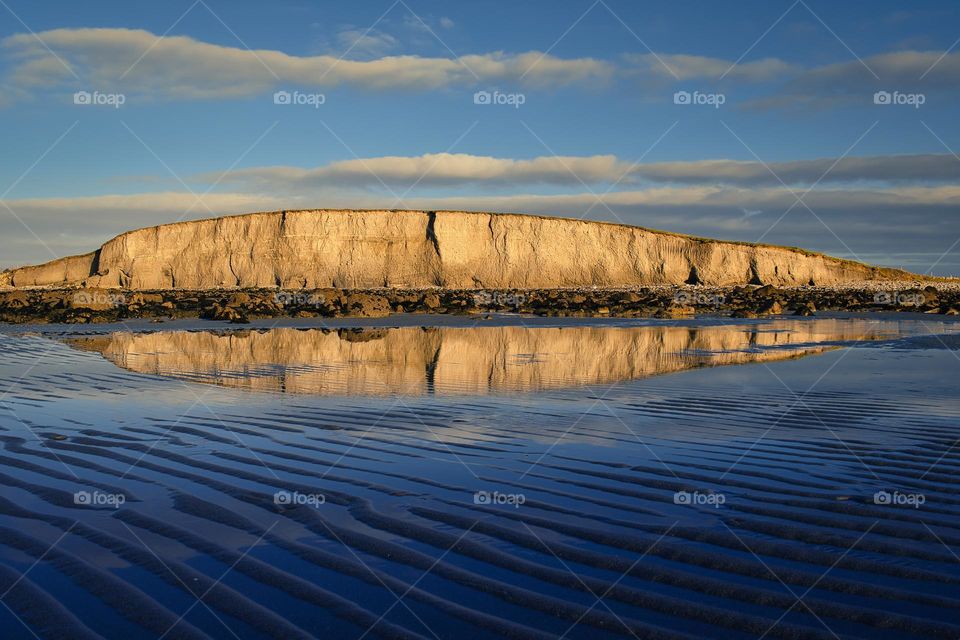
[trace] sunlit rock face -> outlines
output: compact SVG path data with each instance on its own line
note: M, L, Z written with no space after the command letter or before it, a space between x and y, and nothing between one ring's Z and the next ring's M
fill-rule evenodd
M252 390L329 395L472 394L545 390L592 384L606 384L702 367L774 361L822 352L837 342L882 339L896 334L895 323L823 320L779 321L750 326L676 327L672 326L531 328L522 327L370 329L366 330L278 329L221 333L213 332L164 331L146 334L122 333L68 340L75 348L97 352L116 365L135 372Z
M313 210L253 214L171 224L128 232L112 239L95 252L0 274L0 285L17 287L75 285L135 289L195 289L281 287L286 289L335 287L346 288L549 288L591 286L610 287L670 284L740 285L750 283L784 285L829 284L908 275L793 249L699 239L622 225L528 215L458 212Z

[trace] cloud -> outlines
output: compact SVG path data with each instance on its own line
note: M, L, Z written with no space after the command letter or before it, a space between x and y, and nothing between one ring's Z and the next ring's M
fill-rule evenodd
M539 157L527 160L517 160L465 154L437 153L418 156L389 156L333 162L325 166L311 169L283 166L241 169L229 172L225 175L207 174L196 176L197 180L241 184L249 188L286 186L304 188L330 186L368 186L389 185L408 186L414 183L424 186L452 186L476 183L491 185L530 184L565 184L614 180L631 166L611 155L580 157Z
M759 82L775 79L798 72L801 68L776 58L769 58L753 61L736 63L732 61L716 58L682 54L631 54L624 57L630 71L643 76L660 77L666 80L718 80L722 77L749 82Z
M948 154L900 155L861 157L829 158L763 164L757 161L711 160L635 164L612 155L565 157L544 156L531 159L513 159L463 154L440 153L415 156L390 156L340 161L309 169L286 166L258 167L235 170L222 174L205 174L194 176L195 180L208 183L218 181L238 185L244 190L285 187L295 189L331 187L364 187L393 186L450 187L473 184L492 186L544 184L580 186L586 184L620 183L628 185L646 182L691 184L698 183L759 186L788 184L793 185L869 182L902 183L940 183L960 181L960 161Z
M387 33L373 29L356 29L351 28L340 30L337 34L337 43L344 52L344 57L356 58L361 57L376 58L398 49L400 44L397 38Z
M894 182L948 182L960 180L960 162L950 154L915 154L860 157L826 158L795 161L763 163L755 161L717 160L653 163L637 166L632 175L655 181L696 182L715 182L746 185L778 184L807 185L818 182L831 183L869 181Z
M602 208L597 199L610 206L624 207L686 208L697 207L715 208L721 207L732 212L740 212L744 209L784 210L792 206L796 199L790 191L782 187L752 189L718 186L690 186L686 187L659 187L640 190L616 191L599 196L590 193L542 195L534 194L496 196L467 196L408 199L408 202L429 203L431 207L440 206L456 209L509 211L508 210L541 212L556 209L567 211ZM873 189L828 189L812 192L803 199L812 208L825 208L833 210L869 207L873 209L889 209L909 206L920 207L960 206L960 186Z
M331 88L345 85L370 90L424 90L506 84L553 88L571 85L602 84L615 79L638 82L641 90L660 94L663 85L690 82L724 82L758 85L752 93L767 92L745 104L756 107L853 102L871 104L874 91L927 92L956 91L960 86L960 52L947 54L930 51L900 51L806 69L776 57L740 62L683 53L627 54L613 61L589 57L561 58L536 51L512 53L497 51L450 57L430 57L397 53L403 45L398 37L381 30L362 31L349 26L337 34L337 50L348 50L341 60L340 54L298 56L275 50L250 50L200 41L186 36L159 36L144 30L116 28L53 29L36 34L16 34L0 39L0 51L6 62L6 102L22 100L43 91L89 89L123 92L142 99L178 100L243 98L267 93L281 87Z
M694 81L713 83L721 81L762 84L768 95L751 99L744 105L755 108L774 108L803 105L830 106L856 103L873 106L873 93L880 91L911 93L939 93L960 91L960 52L901 50L835 63L806 68L777 58L768 58L737 63L723 59L685 54L633 54L624 56L624 74L645 80L675 83Z
M873 93L880 90L905 93L926 93L954 92L960 89L960 53L947 53L932 51L900 51L871 56L864 59L825 65L807 70L793 78L775 95L753 101L752 107L775 107L802 104L828 105L848 103L872 104Z
M284 84L318 88L348 85L372 90L393 89L431 89L475 84L479 82L516 82L551 87L610 78L611 64L591 58L561 59L535 51L516 54L497 52L444 58L398 55L365 60L339 59L333 55L295 56L276 50L249 50L202 42L186 36L159 36L144 30L104 28L58 29L38 33L43 43L31 34L16 34L2 39L0 46L11 65L7 81L21 91L69 87L76 84L75 73L84 85L102 90L117 90L147 98L164 99L205 99L246 97L264 93ZM49 46L63 62L54 57L42 44ZM391 44L380 35L379 45Z

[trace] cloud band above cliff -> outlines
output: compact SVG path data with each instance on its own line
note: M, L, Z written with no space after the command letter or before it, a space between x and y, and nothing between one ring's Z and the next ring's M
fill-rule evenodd
M27 99L45 90L92 88L122 91L141 100L237 99L260 95L285 86L325 89L348 86L371 90L424 91L455 87L480 87L493 84L515 84L533 88L554 88L572 85L603 85L613 81L666 95L663 89L687 82L730 84L759 83L772 85L765 97L751 97L745 104L760 106L867 99L877 90L892 87L902 90L955 91L960 87L960 53L903 50L873 55L862 60L807 67L774 57L740 61L681 53L629 53L606 59L592 57L562 58L543 51L508 52L494 51L456 56L385 55L363 60L332 54L303 56L272 49L252 49L216 44L181 35L160 36L142 29L104 28L59 29L16 34L0 39L0 51L6 64L6 102Z
M404 187L413 184L439 187L478 184L497 186L531 184L570 185L613 183L632 184L643 182L692 184L697 183L769 186L824 183L871 182L912 183L948 183L960 181L960 161L949 154L925 154L832 158L766 163L725 159L673 162L634 163L611 155L579 156L543 156L530 159L513 159L458 153L440 153L415 156L394 156L363 158L334 162L315 168L283 166L245 168L220 174L203 174L195 177L200 182L218 181L254 189L288 187L305 189L332 186L371 186L386 185Z

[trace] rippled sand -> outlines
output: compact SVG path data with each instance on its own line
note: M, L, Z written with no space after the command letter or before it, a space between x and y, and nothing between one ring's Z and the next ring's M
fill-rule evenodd
M960 603L960 398L957 393L956 325L918 321L800 320L705 326L412 328L371 331L167 332L48 337L0 335L0 613L3 638L20 638L760 638L957 638Z

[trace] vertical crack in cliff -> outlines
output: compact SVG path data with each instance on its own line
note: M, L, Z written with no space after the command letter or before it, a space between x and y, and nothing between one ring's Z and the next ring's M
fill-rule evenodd
M235 286L240 287L242 282L240 277L235 270L233 262L234 256L233 252L229 250L228 255L228 267L232 275L235 280Z
M436 232L435 226L437 213L436 211L427 211L426 239L433 245L436 258L436 269L432 278L435 286L444 286L444 280L442 274L442 257L438 238Z
M436 213L435 211L429 211L427 214L426 239L432 243L437 257L441 258L439 242L435 231Z
M88 276L93 276L99 274L100 264L100 259L102 248L94 251L92 257Z

